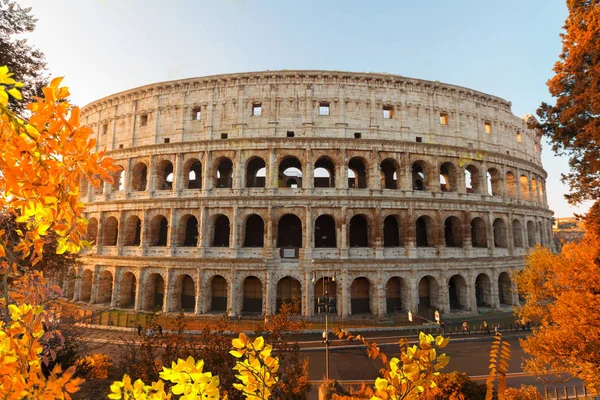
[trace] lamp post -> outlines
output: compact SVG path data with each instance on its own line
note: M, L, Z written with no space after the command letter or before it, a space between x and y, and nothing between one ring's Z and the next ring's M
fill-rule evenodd
M323 296L318 301L318 313L325 313L325 330L322 335L324 344L325 344L326 361L325 365L326 369L326 379L329 380L329 347L330 341L329 342L328 322L328 314L331 312L336 312L335 304L330 300L334 299L329 297L329 284L330 280L335 283L335 271L332 278L329 277L329 273L327 276L322 276L323 292ZM315 273L313 272L312 282L315 283L316 279Z

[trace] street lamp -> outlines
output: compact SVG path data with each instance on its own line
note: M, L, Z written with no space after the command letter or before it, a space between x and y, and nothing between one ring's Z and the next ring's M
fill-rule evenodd
M319 313L325 313L325 330L322 335L326 351L326 379L329 380L329 344L328 315L330 313L336 313L336 309L335 298L329 296L329 282L335 282L335 270L332 278L331 279L328 273L327 276L322 276L323 296L318 297L317 309ZM316 282L316 275L313 271L312 283Z

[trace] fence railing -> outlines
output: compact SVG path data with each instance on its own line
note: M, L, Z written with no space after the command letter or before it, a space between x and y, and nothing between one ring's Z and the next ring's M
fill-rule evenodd
M547 389L544 390L544 399L547 400L575 399L600 399L600 396L593 395L589 393L588 389L584 386L566 386L561 388Z

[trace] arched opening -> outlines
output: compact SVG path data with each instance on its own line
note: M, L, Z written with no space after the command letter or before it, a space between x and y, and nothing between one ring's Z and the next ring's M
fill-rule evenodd
M487 248L487 232L485 223L483 219L479 217L471 219L471 232L472 246L478 248Z
M93 245L95 245L97 241L98 229L98 220L95 218L90 218L88 222L86 238L87 242L88 241Z
M408 299L408 287L406 282L404 279L397 277L393 277L388 280L385 288L386 292L386 308L387 314L394 314L398 312L405 311L407 307Z
M168 236L168 223L166 217L160 215L156 215L151 219L150 224L150 234L151 246L167 246Z
M380 165L381 174L382 188L387 189L398 189L397 176L397 169L394 160L390 159L385 159Z
M489 196L502 196L502 181L501 176L497 169L494 168L490 168L487 173L487 188Z
M137 288L137 280L135 275L131 272L125 272L121 277L119 287L118 307L123 308L133 308L135 304Z
M257 277L251 276L245 279L243 285L243 299L242 312L247 313L255 313L262 314L262 283Z
M427 184L425 166L424 162L419 161L415 161L412 166L411 172L412 180L412 184L413 190L420 191L427 190Z
M531 247L535 247L536 239L534 224L532 221L528 221L527 224L528 243L528 247L533 248Z
M510 276L506 272L502 272L499 276L498 281L498 287L499 301L501 305L513 305L512 294L512 288Z
M146 191L147 187L147 177L148 169L145 163L139 161L134 167L132 171L131 182L131 191Z
M516 198L517 194L517 184L516 179L513 173L509 171L506 174L506 176L507 194L512 198Z
M456 169L454 165L449 162L444 162L440 167L439 175L440 179L440 190L443 192L448 192L455 191L457 186L456 183Z
M320 157L314 165L314 188L335 188L335 166L331 159L327 157Z
M103 238L103 246L116 246L118 237L118 220L113 216L111 216L106 219L104 223Z
M519 220L515 219L512 221L513 243L513 244L515 248L519 248L523 247L523 237L522 226Z
M417 219L415 224L416 242L416 247L434 247L435 243L433 236L434 227L433 226L433 219L428 216L422 216Z
M488 308L492 306L492 288L490 279L488 275L482 273L477 276L475 284L476 292L476 301L477 307L488 307Z
M523 200L527 200L527 201L531 200L530 196L529 185L529 181L527 176L523 175L521 175L519 179L520 185L520 189L521 199Z
M198 225L198 221L196 217L187 213L186 215L182 216L179 223L179 242L181 246L188 247L196 247L198 243L199 232Z
M460 275L455 275L450 278L448 286L449 294L449 298L450 310L464 310L468 308L468 304L467 287L465 279Z
M125 172L123 167L117 164L117 170L110 173L113 180L111 187L112 192L122 191L124 188L125 176ZM103 191L104 184L101 182L99 187L95 191L96 194L100 194L104 192Z
M216 182L215 188L232 188L233 182L233 164L231 160L227 158L222 158L218 164L216 171Z
M101 304L107 303L109 304L111 303L113 287L113 276L111 272L107 270L103 270L99 277L98 286L98 292L96 300L96 303Z
M210 310L212 311L223 312L227 310L227 282L224 277L217 275L212 278L211 284L211 305Z
M389 215L384 219L383 228L383 241L384 247L400 247L400 229L399 218L395 215Z
M213 237L213 247L229 247L230 243L230 225L228 217L224 215L219 215L216 219L214 224Z
M287 247L300 248L303 246L302 241L302 224L300 219L296 215L290 214L286 214L279 219L278 226L277 247Z
M320 278L315 284L314 289L315 296L314 301L315 310L314 308L314 313L327 313L336 314L337 310L336 306L337 302L337 283L329 276Z
M498 248L506 248L507 246L506 228L505 224L503 220L499 218L494 220L493 224L494 242L494 246Z
M465 178L466 192L470 194L471 193L480 193L480 182L479 171L474 165L470 165L465 168Z
M185 312L194 312L195 308L196 298L195 284L193 278L186 274L185 274L178 277L176 283L176 289L174 294L177 302L176 306L176 310L182 310Z
M194 158L187 161L184 167L184 173L185 187L189 189L202 189L202 165L200 161Z
M444 225L445 243L446 247L463 247L462 234L462 226L461 222L459 218L455 216L451 216L445 219Z
M540 202L537 181L535 178L532 178L531 181L532 186L533 198L532 200L539 203Z
M249 160L246 169L246 187L251 188L261 187L265 187L266 175L266 166L265 162L262 158L258 157L254 157Z
M75 269L71 268L68 275L67 279L67 283L66 298L70 300L74 299L75 291L75 286L77 279L77 274Z
M162 311L164 301L165 285L163 277L157 273L153 273L146 278L146 282L144 286L143 300L142 309L145 311Z
M130 215L126 221L125 229L124 246L140 246L141 240L141 221L139 217L135 215Z
M337 248L336 231L336 225L335 221L332 216L328 215L320 215L315 221L315 225L314 238L315 248Z
M281 278L277 284L277 287L276 312L279 313L281 308L284 303L288 303L297 302L301 303L302 297L302 293L301 286L300 282L296 279L288 276L288 277Z
M370 305L370 293L369 295L370 284L367 278L363 277L359 277L354 280L351 285L351 315L360 314L371 314Z
M173 170L174 172L173 165L169 160L163 160L158 164L157 169L157 190L173 190L173 179L174 177Z
M245 229L244 242L243 247L264 247L264 221L259 215L253 214L247 219Z
M348 166L348 188L367 188L367 179L365 161L358 157L354 157L349 160Z
M303 175L302 170L302 166L300 162L297 158L289 156L283 159L279 165L279 187L284 188L302 188L302 179Z
M419 304L418 306L419 314L425 316L429 315L431 310L439 307L439 286L436 279L431 276L424 276L419 282Z
M351 218L349 228L349 247L369 247L369 229L367 221L364 215L356 215Z
M88 269L83 272L80 289L80 294L79 301L89 302L91 299L91 295L93 280L93 274L91 270Z

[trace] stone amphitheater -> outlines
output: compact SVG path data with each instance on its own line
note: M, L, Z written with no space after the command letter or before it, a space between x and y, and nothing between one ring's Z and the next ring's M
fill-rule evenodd
M89 217L88 238L95 245L83 256L83 266L71 271L64 293L75 301L136 310L205 314L258 315L277 312L282 302L293 297L301 301L301 315L311 319L325 302L337 315L385 315L401 313L469 312L515 304L520 300L510 275L524 266L524 255L534 245L551 246L551 216L546 197L546 174L541 164L540 132L529 128L530 116L519 118L511 113L511 102L467 88L389 74L285 70L221 75L157 83L118 93L91 103L82 109L82 120L94 129L98 150L106 148L122 169L114 174L114 183L95 188L83 181L82 196Z

